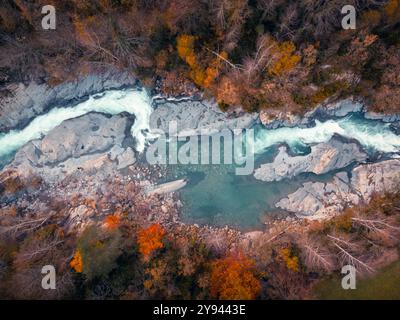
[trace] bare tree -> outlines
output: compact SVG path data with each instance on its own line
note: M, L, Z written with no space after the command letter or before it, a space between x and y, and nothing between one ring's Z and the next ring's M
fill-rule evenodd
M268 34L260 35L257 41L257 50L252 58L246 58L244 62L244 73L247 77L247 81L250 81L258 76L259 73L265 71L268 67L274 60L274 54L271 49L275 47L276 43Z
M355 267L360 271L365 271L371 273L376 271L366 263L359 258L356 257L355 252L360 249L359 245L349 240L333 236L328 234L327 236L330 240L333 245L338 251L337 255L342 265L347 264L351 265Z
M277 12L278 7L281 5L282 5L283 1L281 0L261 0L257 1L257 7L262 11L262 15L261 20L263 20L267 18L271 18L275 16Z
M55 212L47 214L45 217L36 218L38 219L33 219L17 218L17 219L12 225L8 226L1 226L0 229L0 236L1 234L5 234L7 233L17 235L22 233L31 231L36 230L48 223L51 218L55 215Z
M302 245L304 249L304 261L308 268L312 269L323 270L330 272L334 269L334 262L331 253L325 248L320 245L315 245L308 241Z

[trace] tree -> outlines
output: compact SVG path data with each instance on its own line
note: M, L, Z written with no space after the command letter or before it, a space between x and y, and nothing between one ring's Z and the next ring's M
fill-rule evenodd
M116 215L108 215L104 220L104 224L106 228L106 229L111 230L115 230L113 229L119 228L118 227L120 223L120 218Z
M84 230L78 241L77 251L76 252L73 260L71 261L72 265L76 272L81 272L86 275L87 279L91 280L96 277L100 277L106 275L117 266L116 259L121 255L121 236L118 230L105 232L100 228L96 226L90 226Z
M81 273L83 272L83 265L82 256L79 249L77 249L73 257L73 258L70 263L70 267L76 271L74 272Z
M268 67L268 74L272 76L279 76L292 70L298 63L301 59L300 55L294 53L296 49L295 45L290 41L286 41L273 47L272 52L273 50L276 60L273 64Z
M400 5L398 0L390 0L384 8L384 11L387 16L389 22L398 22L398 20L400 17Z
M209 88L214 81L218 76L220 72L221 61L226 61L224 62L230 63L227 59L227 53L225 52L218 53L208 49L209 48L205 48L207 51L213 54L213 59L211 59L208 67L204 68L201 66L197 59L194 47L195 40L198 39L194 36L188 35L182 35L177 37L177 47L178 55L188 64L191 69L189 74L193 81L200 87Z
M216 0L211 2L211 22L215 27L218 39L222 42L223 46L222 47L224 51L231 52L237 47L246 20L250 15L249 5L247 0Z
M240 104L240 91L238 85L228 76L223 76L219 82L218 85L216 92L217 101L219 102L220 106L227 105L231 105L235 106Z
M179 56L193 69L198 68L197 59L195 55L194 48L194 43L196 39L196 37L191 35L181 35L177 37L177 51Z
M290 270L294 272L298 272L299 270L299 261L298 257L294 254L293 255L293 250L290 248L281 248L283 249L279 250L279 258L282 259L286 266L288 270Z
M211 266L211 285L210 292L212 297L215 298L225 300L236 299L243 299L248 300L255 299L261 291L261 286L259 281L254 274L254 262L250 259L246 258L243 254L240 253L235 255L230 255L222 259L214 261Z
M165 234L164 228L158 224L152 224L150 227L140 230L138 234L138 238L139 252L144 256L145 260L148 260L153 252L158 249L165 247L162 241Z

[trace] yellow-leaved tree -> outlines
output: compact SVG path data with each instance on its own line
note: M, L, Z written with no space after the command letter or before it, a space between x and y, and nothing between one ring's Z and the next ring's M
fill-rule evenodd
M187 63L190 68L189 76L195 83L197 85L204 88L209 88L214 81L218 76L220 72L221 60L227 59L227 53L225 52L215 55L215 58L211 60L211 61L207 67L202 67L199 62L196 55L195 50L195 42L197 37L190 35L181 35L177 37L177 51L179 56Z
M279 76L284 74L292 70L298 63L301 59L300 55L295 54L296 48L294 44L290 41L286 41L282 43L277 43L271 50L276 60L268 67L267 71L270 76Z

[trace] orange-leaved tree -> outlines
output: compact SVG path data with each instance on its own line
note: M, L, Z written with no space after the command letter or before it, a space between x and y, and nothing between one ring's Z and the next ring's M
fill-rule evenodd
M229 255L225 258L214 261L211 266L211 279L210 292L212 297L215 298L225 300L237 300L241 299L248 300L255 299L261 291L261 286L259 281L255 276L255 272L254 261L246 257L241 253Z
M146 259L150 258L151 254L156 250L165 247L162 241L165 234L165 230L160 224L156 223L148 227L149 228L141 229L138 233L138 239L139 251Z
M113 230L117 228L119 228L118 227L120 223L120 218L116 215L108 215L104 220L104 224L105 228L109 230Z
M73 257L73 258L70 263L70 267L76 271L74 272L81 273L83 272L83 263L82 256L79 249L77 249Z

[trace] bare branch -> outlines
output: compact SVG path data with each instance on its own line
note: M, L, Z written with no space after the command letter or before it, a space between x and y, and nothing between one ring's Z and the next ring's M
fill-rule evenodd
M231 62L222 56L218 53L204 46L203 46L206 50L212 53L225 62L233 68L236 69L242 69L240 70L244 69L239 65L236 65Z
M314 267L320 269L324 269L328 271L332 270L334 266L330 258L329 254L324 252L318 247L314 247L309 244L305 244L304 247L306 250L306 254L305 261L307 265L308 266L312 268Z

